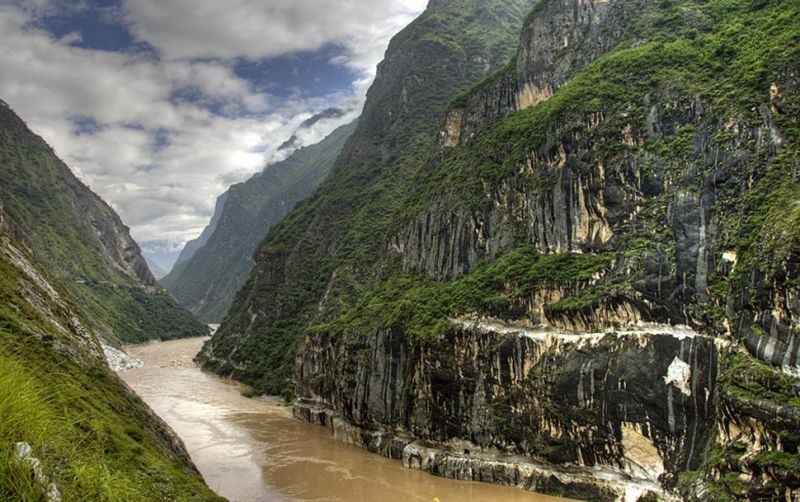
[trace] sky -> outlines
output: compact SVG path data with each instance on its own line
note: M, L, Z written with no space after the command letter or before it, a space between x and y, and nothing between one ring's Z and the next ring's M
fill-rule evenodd
M337 119L319 121L301 137L309 145L359 114L368 87L391 37L423 11L426 0L0 0L0 95L57 153L83 181L115 208L147 256L168 268L186 241L198 236L210 219L216 197L234 183L243 181L286 154L276 150L306 118L334 105L347 112Z

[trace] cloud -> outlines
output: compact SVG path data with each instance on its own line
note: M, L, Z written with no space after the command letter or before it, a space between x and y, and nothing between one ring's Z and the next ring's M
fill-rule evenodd
M223 2L216 0L125 0L124 12L135 36L156 48L167 59L217 58L222 59L246 58L252 61L302 51L314 51L328 44L337 44L346 49L346 55L338 62L363 71L371 71L380 59L390 38L423 9L428 0L273 0L266 2L259 0L230 0Z
M360 115L362 102L357 96L339 103L336 107L328 109L317 115L313 116L304 114L295 119L308 119L299 124L293 131L290 138L277 149L268 152L266 159L268 165L284 160L300 147L316 144L337 128L353 121Z
M422 9L422 0L279 1L153 0L126 1L102 15L128 23L131 33L151 48L113 52L80 47L84 36L77 30L57 38L36 24L40 16L85 9L88 3L57 0L0 1L0 97L9 103L78 175L117 210L143 248L163 249L167 242L177 246L199 234L211 217L216 197L231 185L259 172L268 161L281 160L274 152L314 112L337 104L348 112L338 120L321 121L298 135L300 145L312 144L359 113L366 86L390 36ZM234 73L236 60L256 60L300 50L311 50L332 42L346 48L342 63L361 72L351 92L304 99L300 93L279 99Z
M264 166L264 152L291 132L294 115L304 110L304 103L283 103L264 115L231 117L209 111L208 101L221 102L246 113L263 112L271 105L270 96L252 92L248 83L237 78L230 69L218 63L176 61L163 63L140 55L88 50L75 47L30 26L28 17L19 9L0 6L0 42L4 48L0 56L0 95L22 116L91 187L116 207L139 241L169 238L183 241L200 232L212 212L214 198L228 187L221 181L229 173L251 174ZM187 87L196 88L200 98L194 102L172 100L173 92ZM75 127L75 119L87 117L96 125L85 131Z

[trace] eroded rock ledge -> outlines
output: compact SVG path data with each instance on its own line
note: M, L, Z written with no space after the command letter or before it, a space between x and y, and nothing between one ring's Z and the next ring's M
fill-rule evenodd
M700 335L685 327L643 326L606 332L577 334L549 329L526 328L495 321L452 320L446 333L437 342L421 342L395 330L378 331L365 341L317 334L308 336L298 358L298 397L293 411L298 418L330 428L336 438L390 458L401 459L406 466L450 478L490 482L534 491L592 500L636 500L651 490L667 500L676 499L677 473L698 468L716 422L717 358L724 341ZM334 375L353 375L342 380Z

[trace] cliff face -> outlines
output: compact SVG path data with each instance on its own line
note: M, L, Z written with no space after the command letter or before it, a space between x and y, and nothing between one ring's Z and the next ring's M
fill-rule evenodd
M207 365L274 392L294 336L304 335L295 363L296 415L329 427L342 439L440 475L502 483L581 498L636 500L650 490L665 499L794 499L800 486L800 400L798 375L800 218L798 177L798 8L794 3L579 1L539 2L524 23L514 62L444 107L426 157L404 174L398 203L381 207L390 214L380 225L362 212L376 207L341 198L342 185L325 184L313 199L329 202L324 212L314 202L293 212L263 244L254 271L222 328L226 329L205 348ZM371 186L347 149L331 176L361 188ZM357 150L377 166L396 155L389 147ZM398 95L410 103L421 89L401 88ZM389 145L399 126L392 121L384 142Z
M113 209L79 181L43 140L30 131L22 120L5 103L0 103L0 194L4 201L6 214L27 237L27 243L36 257L82 305L93 327L105 338L112 341L133 341L205 334L207 330L160 288L148 268L139 248Z
M214 218L200 239L199 245L184 263L178 263L173 271L161 281L175 296L180 303L206 322L221 322L235 294L244 283L253 266L253 254L266 233L301 201L307 198L324 179L356 126L355 122L338 128L317 144L299 149L286 159L268 167L261 173L247 181L233 186L227 191L222 206L218 200L219 217Z
M393 458L402 459L406 465L453 478L488 481L591 500L612 500L660 490L657 480L674 487L680 472L699 468L705 447L715 428L718 349L713 338L667 327L582 335L471 321L458 321L433 344L418 346L399 330L378 331L354 344L340 344L324 334L309 336L298 356L298 395L303 396L295 405L295 415L333 428L335 436ZM605 472L602 482L596 479L598 472ZM345 376L328 380L327 374Z
M745 81L736 75L715 76L713 64L731 64L718 50L712 61L690 51L676 54L674 46L646 43L639 35L658 39L649 23L660 21L659 12L631 2L580 3L567 9L570 20L587 22L584 34L603 33L615 43L625 12L638 12L641 20L629 26L635 41L589 67L559 95L534 110L464 126L485 129L457 151L440 151L420 180L414 205L392 243L406 273L420 272L437 281L453 279L471 271L482 260L493 259L523 244L533 246L539 253L594 253L620 251L608 265L603 275L576 294L562 294L554 302L565 308L550 308L534 321L562 328L601 329L607 324L602 315L591 315L607 301L627 301L632 313L622 321L663 321L686 324L738 339L762 360L797 374L798 346L793 327L798 316L793 286L797 270L794 196L796 192L794 129L798 116L776 102L796 95L796 65L772 65L735 100L722 97L725 88ZM540 5L524 30L516 64L529 79L545 81L526 70L542 64L555 74L553 83L534 84L540 88L557 89L567 73L546 64L560 39L539 38L538 52L531 50L530 39L541 24L560 26L563 19ZM481 87L456 112L466 117L478 117L472 110L486 110L494 101ZM636 72L645 57L662 58L664 63ZM672 70L689 72L670 81L659 81L659 73ZM451 125L449 117L439 135L446 138ZM602 41L580 54L593 56ZM563 10L566 4L547 2L550 7ZM609 88L597 93L592 87L606 84ZM623 80L634 77L645 80L627 84ZM561 61L573 71L582 67Z

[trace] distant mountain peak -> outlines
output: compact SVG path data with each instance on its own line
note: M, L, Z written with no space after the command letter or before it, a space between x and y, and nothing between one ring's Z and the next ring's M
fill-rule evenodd
M276 151L281 152L292 151L305 145L301 144L299 135L304 131L308 131L315 125L324 120L342 119L348 112L338 107L331 107L315 115L301 123L295 130L290 138L280 145Z
M353 123L339 127L318 143L297 149L285 159L272 165L260 175L230 187L220 198L212 221L199 239L191 242L200 245L190 250L188 243L174 269L161 281L181 303L205 321L214 322L221 319L238 289L244 283L253 264L253 253L270 228L275 224L300 201L308 197L327 175L342 148L357 125ZM344 117L333 112L328 117Z

